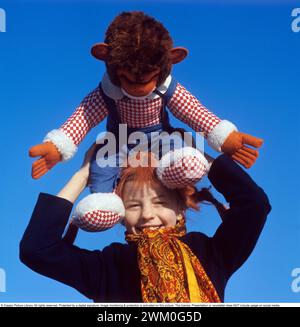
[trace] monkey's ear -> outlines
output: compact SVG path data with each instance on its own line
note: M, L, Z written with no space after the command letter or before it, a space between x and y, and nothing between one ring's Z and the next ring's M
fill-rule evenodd
M109 48L107 44L105 43L98 43L94 45L93 45L91 49L91 54L96 58L100 60L105 61L106 60L108 56Z
M176 64L180 62L185 59L185 58L188 54L188 50L186 48L180 47L176 47L172 49L171 48L170 57L171 55L171 60L173 64Z

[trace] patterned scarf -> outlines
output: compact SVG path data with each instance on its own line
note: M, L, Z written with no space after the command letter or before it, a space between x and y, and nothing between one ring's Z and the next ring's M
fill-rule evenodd
M137 235L125 232L127 242L137 242L138 251L138 262L141 275L141 289L143 302L157 302L161 303L166 302L192 302L196 303L209 302L221 302L219 297L212 283L207 275L198 259L187 245L178 239L186 234L185 220L181 218L175 227L167 227L156 230L145 229L141 233Z

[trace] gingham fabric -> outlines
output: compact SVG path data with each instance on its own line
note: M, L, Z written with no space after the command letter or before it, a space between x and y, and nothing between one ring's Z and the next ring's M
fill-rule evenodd
M108 110L100 93L99 87L98 87L84 98L84 99L72 115L60 128L74 143L77 146L89 131L103 120L108 114ZM221 120L207 109L190 93L181 85L178 83L175 91L168 105L171 112L179 119L188 125L197 132L204 132L205 137ZM125 97L116 102L121 122L132 128L138 128L152 126L161 122L160 115L163 100L159 98L138 100Z
M122 123L127 123L128 127L137 128L152 126L158 124L160 121L160 112L162 104L161 98L152 99L136 100L125 98L125 100L117 100L117 107L119 111L120 118Z
M90 130L101 122L108 115L108 111L106 107L105 103L100 93L99 87L98 87L86 96L80 104L72 115L60 128L74 143L76 145L80 144L83 139Z
M161 182L167 187L172 189L177 188L182 188L189 185L193 185L198 182L206 175L207 171L205 164L201 160L195 156L191 155L187 155L177 161L169 167L166 167L163 172Z
M181 85L178 83L175 91L170 101L168 106L174 116L185 123L197 132L204 132L205 139L212 130L221 120L217 116L212 113L204 106L189 92Z
M112 227L120 221L121 217L121 215L111 211L97 210L92 210L94 211L90 211L85 214L81 216L79 215L74 217L74 223L80 228L86 231L91 232L96 232L105 230Z

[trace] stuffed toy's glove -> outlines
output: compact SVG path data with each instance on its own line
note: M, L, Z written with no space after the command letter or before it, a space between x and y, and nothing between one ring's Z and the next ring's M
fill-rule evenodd
M41 158L40 158L33 163L32 168L32 172L31 174L33 179L38 179L46 173L55 165L60 161L62 160L62 156L55 145L51 142L44 142L46 143L41 144L31 147L29 151L29 155L32 157L36 157L41 156Z
M258 156L258 151L251 148L245 145L249 145L258 148L263 144L263 140L259 138L237 131L232 131L229 135L224 142L221 148L221 151L230 155L232 159L243 165L246 168L250 168L255 162Z

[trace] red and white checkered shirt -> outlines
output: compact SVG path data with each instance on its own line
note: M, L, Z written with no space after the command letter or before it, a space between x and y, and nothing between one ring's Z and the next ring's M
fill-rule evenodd
M104 100L101 95L99 87L85 97L72 115L60 128L74 143L77 146L83 139L90 130L104 120L109 113ZM174 93L169 102L168 107L175 117L181 120L197 132L204 132L205 138L221 120L198 101L194 96L178 83ZM121 99L116 100L117 109L122 123L134 128L140 128L155 125L161 122L161 115L162 101L161 97L150 99L130 99L125 96Z

